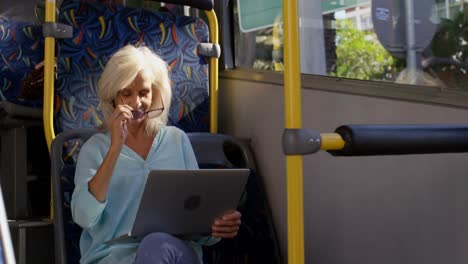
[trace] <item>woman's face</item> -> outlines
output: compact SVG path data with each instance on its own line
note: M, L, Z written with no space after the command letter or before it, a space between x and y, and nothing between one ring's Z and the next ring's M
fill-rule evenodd
M148 74L144 71L140 71L137 75L134 80L130 85L119 91L116 97L115 101L117 105L125 104L131 107L133 111L140 111L145 112L149 110L151 106L153 97L152 90L152 83L150 78Z

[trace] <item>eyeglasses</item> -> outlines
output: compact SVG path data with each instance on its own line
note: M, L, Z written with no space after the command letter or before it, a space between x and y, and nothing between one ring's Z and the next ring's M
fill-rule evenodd
M164 104L164 102L160 96L160 99L162 107L154 109L147 111L142 111L138 110L134 111L131 111L133 116L133 120L139 119L145 116L145 115L150 119L158 117L162 114L165 109ZM122 95L119 94L122 102L124 105L125 103L123 100Z

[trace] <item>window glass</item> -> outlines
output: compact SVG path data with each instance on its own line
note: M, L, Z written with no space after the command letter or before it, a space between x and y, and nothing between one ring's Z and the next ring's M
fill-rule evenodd
M307 74L314 74L364 80L372 80L459 89L468 88L468 0L412 0L414 8L408 8L407 1L382 0L298 0L301 49L301 72ZM276 16L270 15L271 24L252 30L246 30L239 26L239 20L243 20L242 12L246 12L246 5L242 6L244 0L237 0L234 5L236 66L283 72L283 60L282 49L283 45L282 18L281 9L276 9ZM252 3L263 0L248 0Z
M39 23L42 21L38 18L37 14L38 5L34 1L24 0L0 0L0 17L7 18L11 20L17 21ZM2 34L4 30L1 30L0 34ZM42 6L41 9L45 9ZM2 39L3 41L3 36Z

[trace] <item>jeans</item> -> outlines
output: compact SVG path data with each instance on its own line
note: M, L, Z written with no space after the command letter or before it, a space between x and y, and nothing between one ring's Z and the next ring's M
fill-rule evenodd
M188 245L181 240L165 233L153 233L146 236L141 242L137 250L135 261L135 264L194 264L199 262L198 258L194 250Z

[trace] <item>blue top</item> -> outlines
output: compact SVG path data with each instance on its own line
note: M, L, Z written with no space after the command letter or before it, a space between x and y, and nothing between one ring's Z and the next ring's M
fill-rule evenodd
M107 245L103 242L131 232L132 227L143 192L148 173L152 170L163 169L198 169L198 165L188 137L183 131L175 127L162 127L156 136L145 160L126 145L123 146L112 176L106 200L101 203L88 191L88 182L96 173L107 153L110 143L110 134L99 133L91 137L83 146L79 155L75 175L75 188L71 203L72 215L75 222L83 228L80 241L81 257L80 263L133 263L139 243L127 243ZM186 241L194 248L202 264L202 254L201 245L212 245L220 240L212 237L206 237L195 241Z

